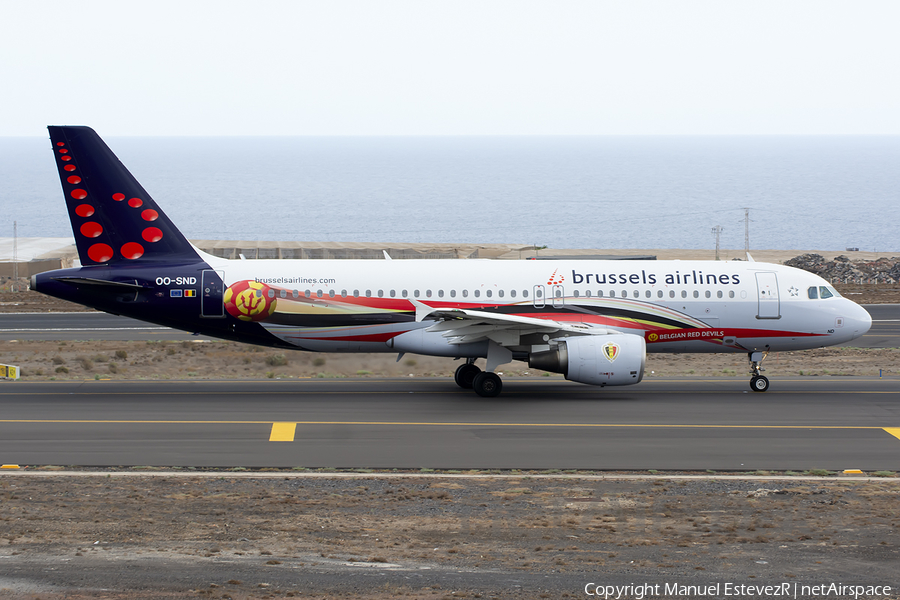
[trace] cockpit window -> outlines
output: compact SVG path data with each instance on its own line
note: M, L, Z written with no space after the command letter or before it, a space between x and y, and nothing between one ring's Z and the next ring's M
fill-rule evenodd
M819 286L820 295L822 299L830 298L834 296L834 295L827 286Z
M812 286L808 288L808 295L809 299L818 299L818 289L816 286Z

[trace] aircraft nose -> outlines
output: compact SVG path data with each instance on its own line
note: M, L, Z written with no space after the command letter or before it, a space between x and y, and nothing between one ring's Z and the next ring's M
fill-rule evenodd
M853 303L853 306L848 317L850 328L853 339L857 338L868 332L872 324L872 319L870 314L860 305Z

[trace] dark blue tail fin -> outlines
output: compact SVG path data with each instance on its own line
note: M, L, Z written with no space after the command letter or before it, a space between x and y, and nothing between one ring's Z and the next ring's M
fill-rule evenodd
M81 126L49 126L49 132L80 260L84 266L124 263L131 264L155 261L180 262L200 259L199 255L93 129Z

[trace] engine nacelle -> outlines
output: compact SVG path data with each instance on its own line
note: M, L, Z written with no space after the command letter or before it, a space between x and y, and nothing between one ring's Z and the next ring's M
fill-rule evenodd
M646 345L642 336L628 334L612 334L608 335L582 336L558 340L558 347L549 351L530 354L528 363L530 367L564 374L568 380L599 386L615 386L636 384L642 380L646 359Z

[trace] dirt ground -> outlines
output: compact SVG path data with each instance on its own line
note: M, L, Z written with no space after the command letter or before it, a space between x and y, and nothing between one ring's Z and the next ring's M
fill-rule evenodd
M770 584L829 583L894 586L894 597L900 584L897 503L900 479L844 480L691 479L607 480L527 474L485 478L297 477L289 473L274 478L176 476L0 476L0 597L13 599L150 598L560 598L583 597L586 583Z

